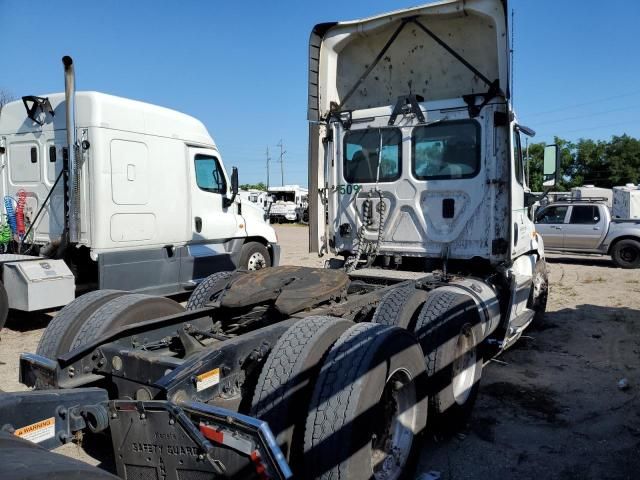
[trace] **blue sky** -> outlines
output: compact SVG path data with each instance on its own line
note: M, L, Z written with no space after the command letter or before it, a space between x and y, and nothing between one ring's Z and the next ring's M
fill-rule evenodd
M188 113L203 121L220 147L227 166L239 166L241 183L266 181L265 150L268 145L272 153L272 183L280 179L277 144L281 138L285 146L285 183L306 184L307 139L307 44L310 30L316 23L357 18L417 4L413 2L375 0L306 2L293 0L236 2L183 0L179 2L140 0L127 2L105 1L96 2L0 0L0 44L2 48L0 86L17 96L63 91L61 57L69 53L76 63L77 87L81 90L95 90L154 103ZM554 134L570 139L585 137L608 139L612 134L626 133L640 138L640 72L639 37L640 3L623 0L596 1L514 0L510 3L515 12L515 103L521 122L540 132L536 140L551 140Z

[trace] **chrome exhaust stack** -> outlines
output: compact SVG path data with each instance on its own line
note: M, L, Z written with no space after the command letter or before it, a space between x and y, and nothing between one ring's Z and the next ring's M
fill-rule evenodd
M62 60L64 66L65 86L66 123L67 139L68 163L66 167L67 172L65 186L65 228L70 242L77 243L80 237L80 177L78 165L79 149L77 138L75 119L75 75L72 57L64 56Z

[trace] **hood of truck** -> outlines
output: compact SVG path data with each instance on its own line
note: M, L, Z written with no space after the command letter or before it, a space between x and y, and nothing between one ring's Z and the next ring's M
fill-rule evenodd
M459 98L465 95L486 93L490 89L486 81L495 82L501 96L508 98L509 52L507 17L507 0L446 0L355 21L318 24L313 30L310 40L308 120L315 121L326 119L330 111L358 110L396 104L398 97L412 94L421 97L426 101ZM444 42L455 54L445 48Z

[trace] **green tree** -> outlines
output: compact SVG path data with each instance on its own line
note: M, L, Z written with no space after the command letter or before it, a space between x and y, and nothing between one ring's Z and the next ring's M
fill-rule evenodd
M240 189L245 190L254 190L265 191L267 190L266 185L262 182L260 182L256 184L243 184L239 185Z

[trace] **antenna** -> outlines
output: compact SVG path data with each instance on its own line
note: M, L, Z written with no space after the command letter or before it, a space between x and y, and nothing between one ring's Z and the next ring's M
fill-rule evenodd
M278 145L276 146L280 147L280 161L279 159L281 170L281 185L284 186L284 176L283 159L284 155L286 152L286 150L284 150L284 146L281 138L280 141Z
M511 67L510 70L510 89L512 108L514 104L514 72L515 68L514 61L514 53L515 31L515 11L516 10L512 9L511 16L511 37L510 60Z
M266 152L266 160L267 180L267 191L269 190L270 182L270 164L271 158L269 152L269 148L267 145Z

